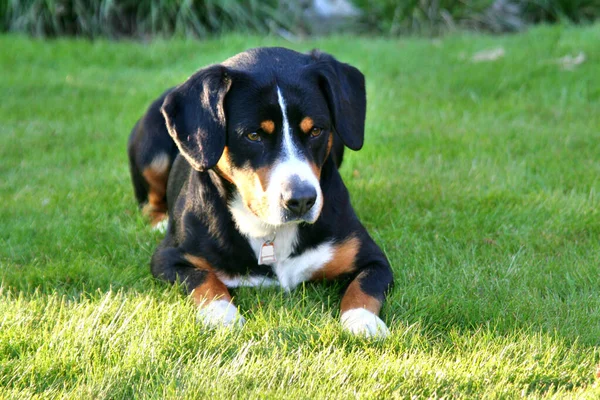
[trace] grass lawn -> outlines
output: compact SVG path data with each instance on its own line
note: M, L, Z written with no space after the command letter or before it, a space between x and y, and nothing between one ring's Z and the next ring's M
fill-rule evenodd
M588 27L540 27L521 35L497 37L458 35L440 39L401 39L331 38L290 44L279 39L232 36L205 42L178 41L143 43L70 40L40 41L17 36L0 36L0 347L0 398L130 399L135 398L403 398L407 397L486 398L599 397L594 370L600 361L600 25ZM394 269L396 285L381 314L393 333L387 341L375 342L354 338L341 331L338 321L338 288L309 283L287 296L278 290L237 289L236 302L248 322L241 331L206 331L195 323L195 311L181 291L151 278L148 261L162 235L151 231L136 208L124 150L129 132L152 99L205 64L216 62L247 48L263 45L282 45L305 51L317 46L360 68L367 77L369 103L365 149L347 155L342 171L358 214L387 254ZM472 62L474 53L502 47L504 56L495 61ZM586 61L567 70L556 60L583 52Z

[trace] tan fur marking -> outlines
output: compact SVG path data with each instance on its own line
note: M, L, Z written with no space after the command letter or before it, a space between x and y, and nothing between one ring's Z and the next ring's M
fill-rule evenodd
M231 164L228 149L229 148L225 147L223 154L217 164L216 169L219 175L231 183L235 185L245 201L247 206L252 210L260 214L264 210L265 197L265 191L269 183L269 178L271 171L271 167L264 167L254 171L239 169L234 168Z
M362 274L359 274L349 285L342 299L340 309L342 314L347 311L358 308L364 308L373 313L378 315L381 308L381 302L375 298L365 293L360 287L360 279Z
M216 170L219 175L231 183L233 183L230 160L228 148L229 147L225 146L224 150L216 166Z
M316 177L320 179L321 169L318 165L311 161L310 160L309 165L310 167Z
M231 301L231 296L225 285L217 276L212 266L204 258L187 254L185 254L184 258L200 270L207 272L204 282L197 286L192 292L191 296L196 306L205 306L210 302L214 300L222 300Z
M360 247L360 241L355 237L351 237L339 245L335 246L332 260L323 266L320 270L315 272L312 277L313 280L317 280L324 279L329 280L334 279L340 275L354 271L355 267L355 260Z
M265 133L269 134L273 134L275 130L275 125L273 121L271 120L266 120L261 122L261 128Z
M311 117L306 117L304 118L303 118L300 124L300 127L303 133L304 132L306 134L310 133L313 127L314 127L314 123Z
M269 183L269 177L271 173L271 167L261 167L255 171L255 175L258 179L261 187L264 192L267 188Z
M268 178L271 171L270 168L265 167L257 169L254 173L243 170L235 170L231 164L228 148L226 146L223 153L216 166L217 171L223 178L236 185L240 191L245 191L244 189L246 188L252 191L254 186L254 180L258 179L261 187L264 191L268 185Z
M321 174L322 166L318 166L316 163L310 162L309 163L311 168L316 177L319 179ZM328 140L326 156L325 154L325 161L328 158L332 148L333 144L333 133L330 133Z
M148 202L142 210L143 214L150 218L152 226L156 226L160 222L166 218L167 207L166 200L166 193L167 181L169 170L169 158L166 154L162 154L153 159L149 166L145 168L142 174L149 186L148 193Z

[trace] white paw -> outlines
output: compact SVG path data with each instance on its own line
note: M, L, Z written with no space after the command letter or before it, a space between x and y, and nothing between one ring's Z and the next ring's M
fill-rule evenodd
M341 321L343 328L358 336L363 336L369 338L373 338L382 339L389 336L390 332L385 323L375 314L363 308L356 308L344 312L341 316Z
M161 233L166 233L169 219L167 218L165 218L154 226L152 229Z
M245 319L238 312L237 307L228 301L224 300L214 300L199 309L197 315L198 321L208 326L217 327L221 326L230 327L240 327L245 323Z

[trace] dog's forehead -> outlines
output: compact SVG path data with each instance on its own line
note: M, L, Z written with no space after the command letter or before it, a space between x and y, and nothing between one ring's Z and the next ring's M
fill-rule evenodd
M289 49L278 47L265 47L259 48L251 49L236 55L224 61L222 64L231 69L247 73L253 75L279 75L302 70L306 65L310 64L313 60L309 55L303 54Z
M326 111L325 99L318 85L318 80L309 73L307 68L313 61L310 56L282 48L261 48L247 51L227 60L224 64L232 73L233 83L226 99L226 107L228 118L241 119L254 119L259 118L277 121L282 119L282 113L281 101L285 102L286 110L290 119L294 120L296 115L301 119L308 114L319 114Z
M250 49L227 60L222 64L231 72L233 83L226 99L225 108L231 130L244 131L253 125L256 130L264 120L270 125L274 123L273 128L265 131L276 131L283 119L282 101L290 124L295 127L307 116L320 125L327 126L329 122L328 109L325 97L319 86L317 77L312 71L316 60L310 55L279 47Z

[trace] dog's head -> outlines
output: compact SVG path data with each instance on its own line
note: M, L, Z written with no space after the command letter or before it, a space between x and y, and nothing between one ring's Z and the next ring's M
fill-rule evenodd
M308 55L281 48L259 48L242 53L220 64L210 66L199 71L168 95L163 104L162 111L169 131L183 155L195 170L204 171L212 168L222 177L235 185L244 205L264 223L275 226L293 222L313 223L318 219L323 202L320 180L321 170L331 150L334 135L338 135L346 146L354 150L360 149L363 143L366 106L364 76L354 67L337 61L332 56L315 51Z

